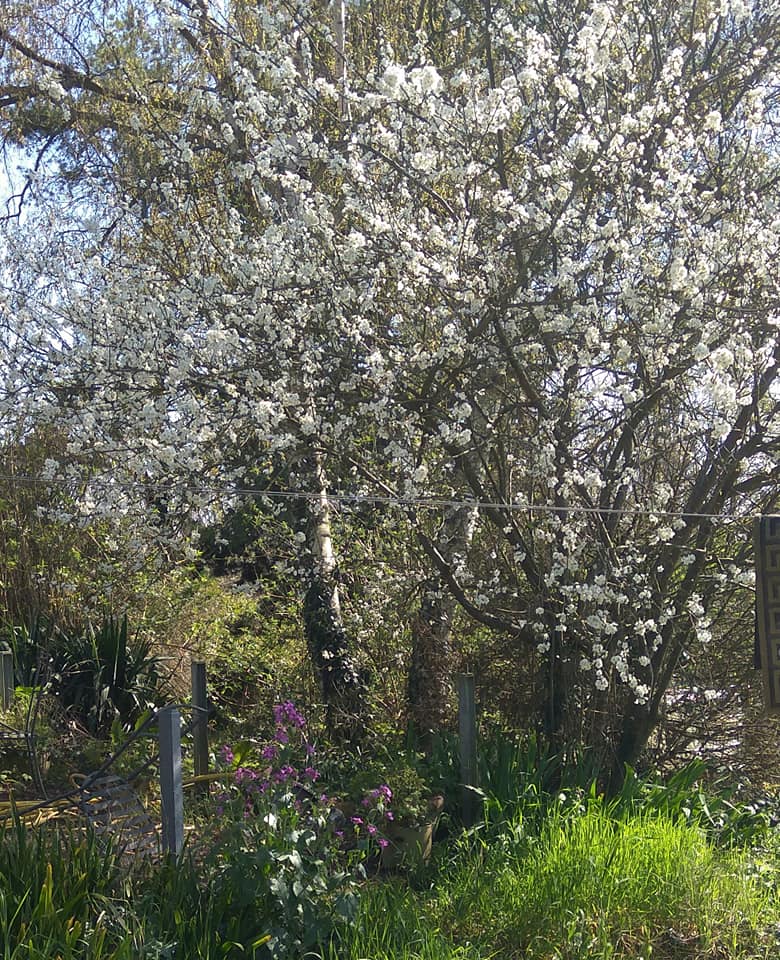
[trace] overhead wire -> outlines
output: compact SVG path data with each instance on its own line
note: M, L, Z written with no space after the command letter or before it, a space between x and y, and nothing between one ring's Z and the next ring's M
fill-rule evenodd
M737 517L732 513L654 508L606 507L580 504L560 505L530 501L502 501L338 492L327 492L325 496L330 504L344 504L390 506L408 509L413 507L426 510L465 508L480 510L498 510L523 513L546 513L560 515L568 514L662 518L688 520L714 520L726 522L746 522L762 518L762 513L748 513ZM19 474L0 474L0 481L24 485L102 487L165 493L190 493L219 495L230 497L256 497L271 500L318 500L323 496L322 492L238 486L221 486L214 484L195 484L177 481L128 480L82 476L45 478Z

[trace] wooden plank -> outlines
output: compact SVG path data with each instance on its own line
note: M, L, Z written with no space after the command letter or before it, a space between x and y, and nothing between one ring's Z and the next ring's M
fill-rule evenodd
M2 650L0 653L0 707L4 710L10 709L13 703L15 691L13 659L13 653L9 650Z

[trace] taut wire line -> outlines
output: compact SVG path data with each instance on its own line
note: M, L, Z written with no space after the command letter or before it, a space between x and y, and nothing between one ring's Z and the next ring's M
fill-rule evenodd
M760 518L762 514L754 513L737 516L731 513L720 513L640 508L618 508L576 505L563 506L527 501L502 502L471 499L455 499L327 492L327 500L333 504L380 505L431 510L467 507L478 510L498 510L527 513L611 515L677 519L706 519L727 522L746 522ZM227 486L223 488L216 484L191 484L183 482L141 481L93 478L88 476L64 478L44 478L27 475L0 474L0 481L24 485L39 485L46 486L61 485L98 486L166 493L194 493L229 496L266 498L270 500L319 500L322 493L285 489L274 490L237 486Z

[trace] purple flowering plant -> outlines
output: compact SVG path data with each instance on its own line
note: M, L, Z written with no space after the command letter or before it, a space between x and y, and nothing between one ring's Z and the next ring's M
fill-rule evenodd
M272 739L260 746L244 742L234 745L224 744L219 751L220 760L228 775L227 786L218 796L217 815L234 817L239 810L244 819L260 814L272 798L292 804L294 810L301 811L305 802L310 808L317 800L311 789L321 775L313 760L315 748L308 738L305 719L291 700L273 706L274 732Z
M389 842L386 835L389 824L394 820L394 814L391 808L392 792L388 784L382 784L365 792L350 819L350 828L358 842L358 846L368 850L375 844L381 849L387 848Z
M217 796L217 816L226 821L241 822L248 827L256 820L272 831L293 820L318 825L320 841L324 836L335 845L342 862L352 870L373 853L388 846L387 833L396 816L391 806L394 794L386 782L364 788L354 809L345 814L333 798L315 787L321 776L315 761L315 748L309 738L305 718L290 700L273 707L274 731L272 738L262 745L242 743L222 746L220 756L228 778L225 789Z
M433 791L417 768L404 758L390 755L382 762L378 760L369 763L353 776L348 787L349 795L354 798L358 806L370 813L372 823L379 828L392 833L393 825L415 827L431 819L430 804Z
M315 759L315 749L308 736L306 720L290 700L274 706L274 734L266 743L224 745L218 755L225 777L215 802L220 831L210 857L215 869L234 875L239 886L268 910L269 949L275 957L297 957L313 949L336 923L353 920L356 910L357 881L365 874L360 863L365 858L361 848L346 855L333 818L334 800L316 786L320 776Z

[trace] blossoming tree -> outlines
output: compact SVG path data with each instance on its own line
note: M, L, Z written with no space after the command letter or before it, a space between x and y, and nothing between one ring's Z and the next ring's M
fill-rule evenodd
M308 617L317 667L343 691L359 689L341 630L329 515L331 487L402 498L476 502L468 533L442 539L411 505L406 512L443 592L478 623L512 637L537 674L538 714L552 742L585 741L617 772L646 746L685 649L711 635L709 611L746 571L722 558L750 532L739 521L776 503L778 434L778 198L777 109L780 9L775 1L665 4L622 0L591 4L493 3L422 18L413 40L368 46L357 9L342 48L330 14L316 5L238 5L170 0L133 29L132 58L96 18L63 49L50 37L31 41L24 9L0 28L0 37L13 56L0 93L7 137L45 137L55 153L28 180L37 208L6 230L6 256L26 283L4 290L4 405L66 426L74 455L87 450L94 470L110 477L91 506L108 514L131 509L131 490L164 482L167 516L213 508L214 496L252 463L308 495L301 530L310 560ZM79 162L78 186L52 188L75 155ZM420 634L445 647L449 638L431 629ZM457 27L447 43L436 30ZM50 229L30 237L43 217Z

